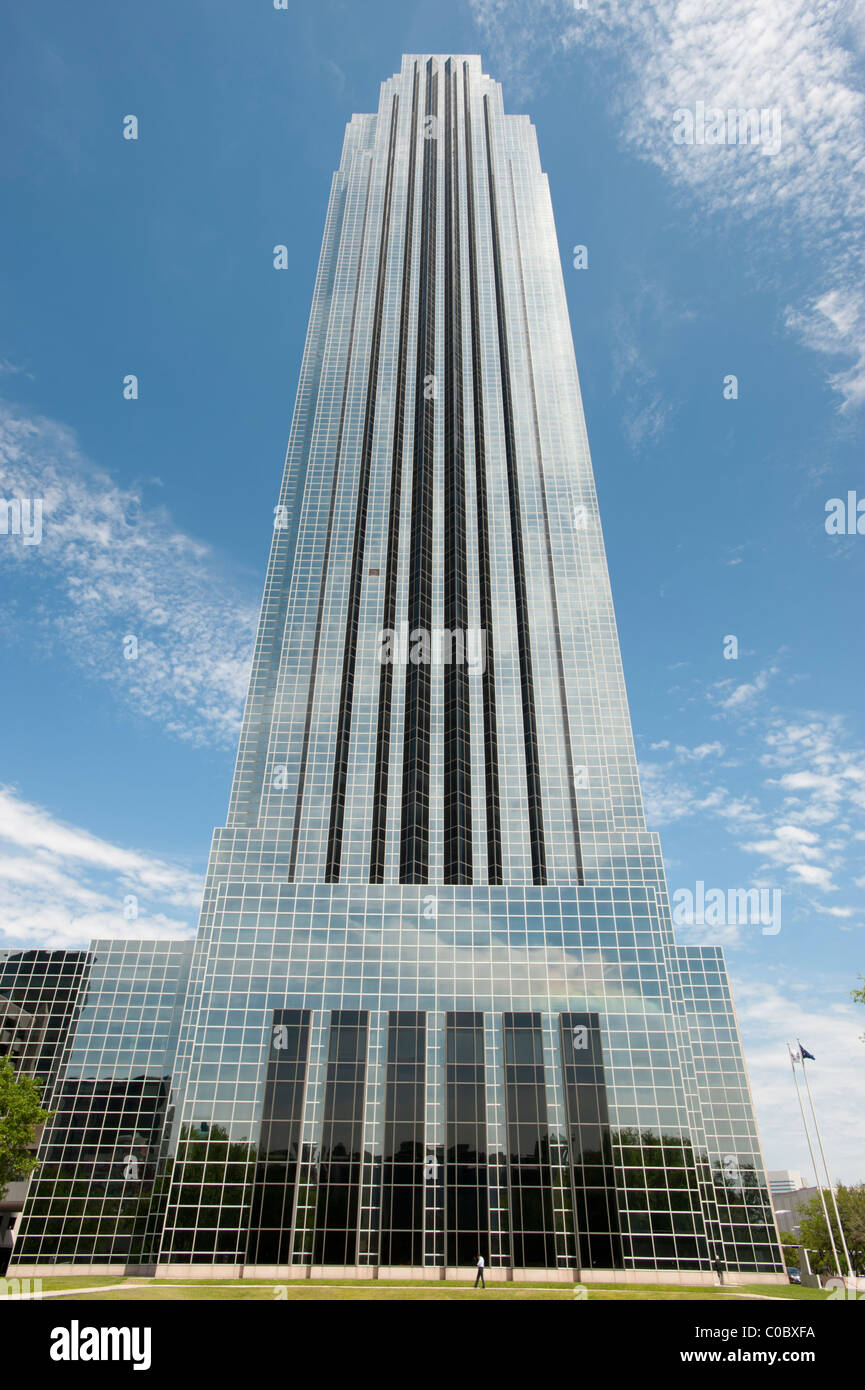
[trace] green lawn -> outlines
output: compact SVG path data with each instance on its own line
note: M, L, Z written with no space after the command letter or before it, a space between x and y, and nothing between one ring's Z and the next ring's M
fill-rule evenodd
M474 1290L470 1282L452 1281L419 1282L339 1280L300 1280L291 1282L247 1280L164 1280L99 1276L91 1278L42 1278L43 1293L55 1292L56 1301L416 1301L457 1301L469 1299L532 1301L574 1301L574 1288L571 1284L489 1283L486 1290ZM716 1287L668 1285L607 1285L586 1285L588 1301L747 1301L740 1296L749 1294L764 1298L823 1300L829 1295L821 1291L782 1285L752 1285Z

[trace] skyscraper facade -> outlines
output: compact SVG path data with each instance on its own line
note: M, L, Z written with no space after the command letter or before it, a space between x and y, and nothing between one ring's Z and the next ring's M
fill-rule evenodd
M658 837L646 827L549 191L529 118L504 114L501 91L474 56L409 55L381 89L378 113L351 118L331 191L227 820L214 834L197 941L169 959L140 942L134 969L167 1008L162 1050L141 1046L141 1023L105 1011L99 979L124 980L123 952L95 942L74 1050L72 1117L44 1141L56 1159L36 1178L15 1253L19 1265L153 1263L161 1270L415 1272L433 1277L485 1260L492 1271L708 1277L716 1261L757 1278L783 1275L735 1015L720 949L675 944ZM131 1131L98 1177L76 1147L64 1161L83 1081L148 1112L133 1166Z

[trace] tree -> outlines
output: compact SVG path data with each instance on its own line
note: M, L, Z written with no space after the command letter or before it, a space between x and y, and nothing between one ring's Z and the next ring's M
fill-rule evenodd
M865 976L858 976L863 982L862 988L851 991L851 996L854 1002L865 1005ZM863 1034L861 1040L865 1043L865 1034Z
M846 1241L854 1269L858 1272L865 1270L865 1182L847 1187L839 1184L835 1194ZM797 1207L800 1223L800 1243L813 1251L812 1266L818 1272L834 1272L830 1241L819 1195ZM824 1195L832 1226L836 1247L843 1265L843 1256L836 1218L833 1211L830 1192L826 1189Z
M0 1201L4 1197L11 1182L26 1178L38 1164L32 1151L38 1127L50 1118L50 1114L41 1108L41 1083L36 1079L23 1075L17 1078L10 1059L4 1056L0 1061Z

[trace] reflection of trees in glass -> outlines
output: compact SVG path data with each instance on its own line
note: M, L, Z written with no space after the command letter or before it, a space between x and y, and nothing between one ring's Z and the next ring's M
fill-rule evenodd
M151 1264L156 1257L172 1178L179 1176L173 1199L182 1210L177 1223L216 1231L221 1205L237 1206L239 1217L247 1196L247 1183L255 1158L254 1148L245 1142L229 1142L227 1133L214 1125L206 1138L188 1126L181 1131L176 1158L156 1163L154 1147L138 1131L122 1130L111 1148L79 1147L72 1151L49 1147L28 1207L28 1223L21 1235L21 1258L45 1258L48 1253L59 1262L93 1260L139 1264ZM191 1230L176 1234L175 1249L192 1250ZM52 1218L62 1218L64 1234L51 1240ZM137 1156L138 1180L129 1179L129 1155Z
M719 1158L712 1164L712 1175L717 1198L730 1208L760 1208L765 1210L768 1206L768 1195L766 1187L761 1181L752 1162L736 1162L735 1168Z
M626 1186L665 1186L698 1189L700 1179L708 1181L715 1197L727 1209L758 1208L764 1211L768 1209L768 1193L752 1161L743 1161L736 1157L735 1163L719 1158L710 1162L707 1154L696 1151L689 1137L625 1128L611 1133L615 1161L625 1168Z
M296 1247L300 1254L312 1258L320 1162L320 1146L303 1143L297 1187L296 1228Z
M205 1134L196 1126L185 1125L181 1129L175 1156L166 1161L154 1189L153 1200L164 1208L170 1190L171 1202L171 1224L177 1227L171 1237L172 1252L235 1250L239 1232L245 1237L256 1155L256 1147L247 1140L231 1140L226 1129L213 1123ZM224 1206L235 1209L230 1230L227 1225Z
M27 1222L20 1238L20 1259L53 1258L59 1262L93 1260L105 1262L146 1263L149 1258L148 1232L152 1187L149 1182L105 1181L91 1176L69 1176L81 1167L73 1163L53 1163L45 1161L27 1207ZM52 1217L62 1219L63 1234L54 1238Z
M705 1191L705 1175L700 1155L696 1153L690 1137L625 1127L611 1132L611 1144L620 1204L630 1209L630 1216L625 1219L634 1243L633 1251L645 1260L647 1253L641 1243L650 1236L655 1240L662 1236L676 1242L677 1258L690 1260L695 1268L706 1255L703 1196ZM673 1258L672 1247L666 1258Z
M20 1239L21 1258L49 1258L59 1262L91 1260L140 1263L148 1260L151 1200L164 1121L169 1082L166 1078L140 1077L122 1080L71 1079L63 1083L58 1094L56 1117L46 1136L40 1169L29 1196Z
M699 1191L698 1170L700 1161L690 1138L668 1134L658 1134L651 1130L640 1131L631 1126L611 1133L611 1144L614 1161L625 1169L625 1183L627 1187L679 1187Z

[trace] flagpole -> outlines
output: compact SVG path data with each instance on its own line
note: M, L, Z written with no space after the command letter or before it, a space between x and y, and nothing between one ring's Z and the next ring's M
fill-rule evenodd
M802 1063L803 1075L808 1096L816 1134L831 1197L839 1229L840 1238L848 1268L849 1277L855 1277L842 1225L835 1192L830 1175L817 1119L813 1100L807 1075L807 1068L801 1041L797 1039Z
M797 1098L799 1106L817 1188L826 1223L836 1268L840 1276L841 1266L834 1239L833 1231L817 1166L806 1118L800 1090L795 1071L795 1058L792 1049L788 1042L788 1050Z

